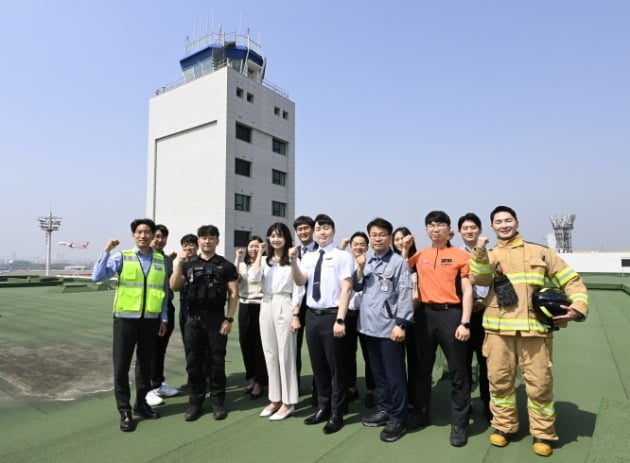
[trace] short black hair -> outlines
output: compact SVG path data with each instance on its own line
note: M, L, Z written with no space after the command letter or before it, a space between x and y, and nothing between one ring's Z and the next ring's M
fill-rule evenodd
M366 244L369 244L369 239L365 232L359 231L357 231L351 235L350 240L350 244L355 238L359 237L363 238L365 240Z
M308 225L312 228L314 228L315 221L309 216L308 216L303 215L298 217L294 220L293 225L294 230L296 230L299 226L304 225Z
M220 235L219 230L216 226L212 225L203 225L198 228L198 229L197 233L198 237L206 236L217 237L217 239Z
M473 222L481 231L482 227L481 220L475 213L469 212L461 216L458 220L458 230L461 230L463 223L467 221Z
M168 237L169 233L169 231L167 227L165 225L161 224L157 224L156 227L156 232L159 231L161 232L163 236Z
M185 234L180 240L180 245L189 244L193 244L198 246L198 238L196 235L192 234Z
M136 219L131 222L130 227L133 234L136 230L139 225L148 225L154 235L156 230L156 226L155 222L151 219L147 218L142 218L144 219Z
M328 225L335 229L335 224L332 218L329 216L325 214L319 214L315 217L314 221L315 223L320 225L320 226L324 225Z
M429 212L425 218L425 225L428 225L434 222L437 223L445 223L450 226L451 222L450 217L443 211L437 210Z
M369 234L372 227L376 227L381 228L387 230L388 234L391 235L393 230L393 225L388 221L387 220L380 217L376 217L378 218L375 218L367 224L367 231Z
M506 212L512 215L515 220L518 220L516 213L513 209L507 206L500 205L500 206L495 207L490 214L490 220L492 224L495 215L500 212Z

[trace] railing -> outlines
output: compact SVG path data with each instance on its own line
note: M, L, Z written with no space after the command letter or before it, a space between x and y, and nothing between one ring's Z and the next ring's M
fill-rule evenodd
M201 72L192 79L187 80L183 78L156 89L155 95L159 95L165 93L183 85L193 80L195 80L217 70L227 66L227 62L225 64L219 67L211 69L206 70ZM273 91L286 98L289 98L289 93L280 87L273 83L265 79L261 82L263 86Z

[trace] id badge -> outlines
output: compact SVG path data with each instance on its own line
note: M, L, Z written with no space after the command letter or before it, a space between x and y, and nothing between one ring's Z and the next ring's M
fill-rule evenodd
M383 278L381 279L380 280L380 291L383 292L389 292L391 283L390 280Z

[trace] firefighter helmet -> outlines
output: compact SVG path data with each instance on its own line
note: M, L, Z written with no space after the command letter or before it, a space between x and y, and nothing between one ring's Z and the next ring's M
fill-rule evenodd
M570 303L566 296L561 290L554 288L542 288L541 290L534 293L532 299L534 310L538 319L542 324L551 328L554 326L552 318L555 316L567 314L567 310L560 305L568 306Z

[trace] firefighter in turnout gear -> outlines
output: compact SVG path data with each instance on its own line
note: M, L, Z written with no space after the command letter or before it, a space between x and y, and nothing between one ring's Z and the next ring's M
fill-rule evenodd
M532 302L532 297L537 290L551 286L561 289L569 300L565 314L553 317L554 325L564 328L570 320L583 321L588 313L588 297L586 288L580 276L563 261L555 252L543 246L524 241L518 233L518 221L515 211L506 206L498 206L490 214L492 227L497 236L497 246L488 252L485 248L489 238L480 237L472 253L470 264L472 283L490 287L483 323L486 334L482 351L487 359L490 388L493 433L489 440L494 446L503 447L509 443L510 435L517 432L519 425L515 386L517 367L521 370L527 396L530 431L533 437L533 451L540 456L549 456L552 452L551 442L558 440L554 425L555 415L553 396L552 361L552 330L537 319ZM494 286L497 280L503 280L498 298ZM512 305L501 305L503 300L509 301Z

